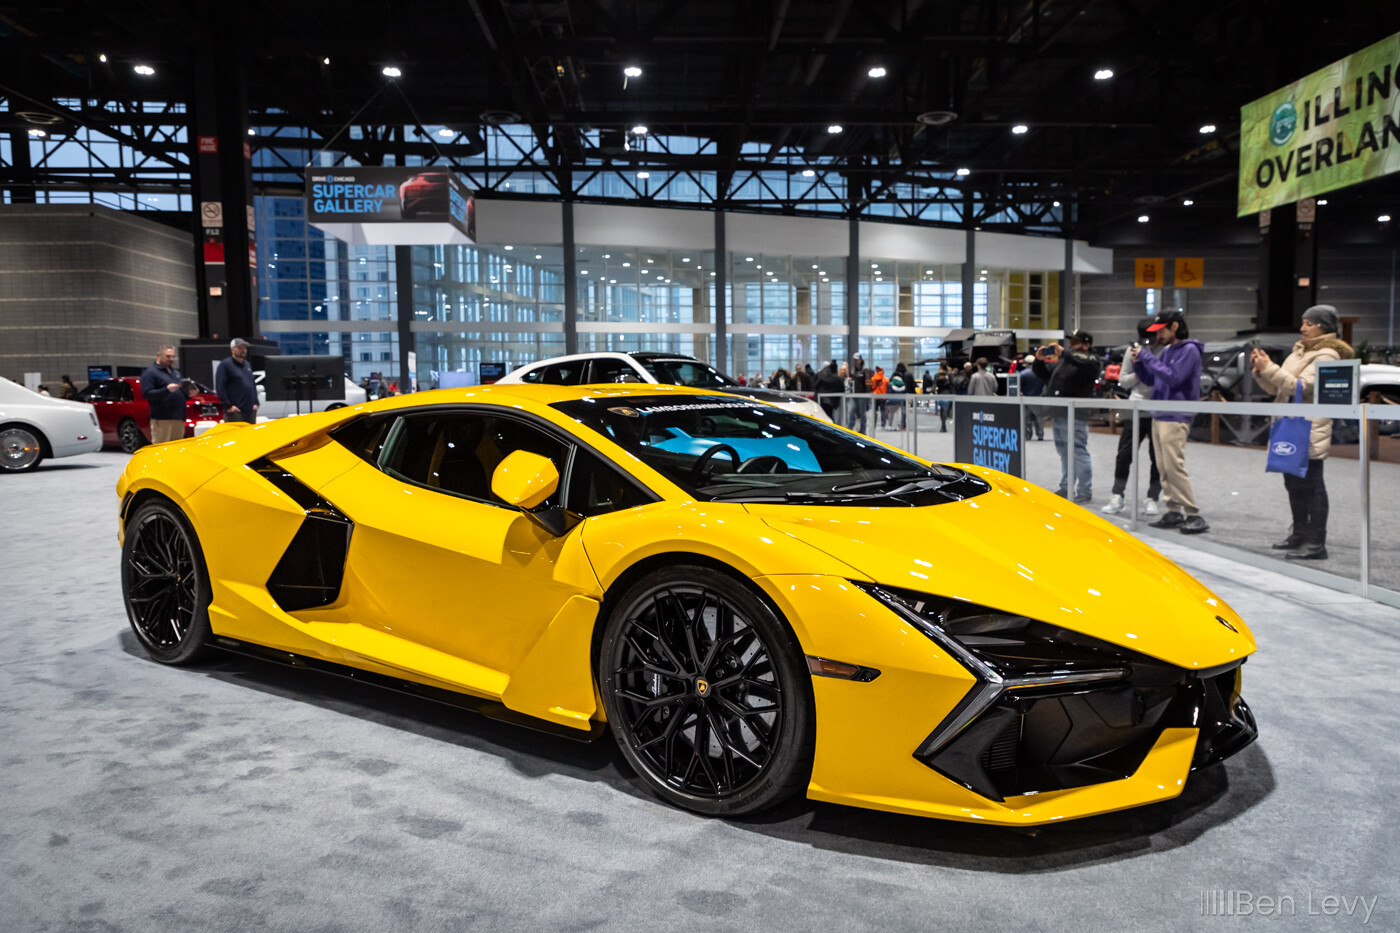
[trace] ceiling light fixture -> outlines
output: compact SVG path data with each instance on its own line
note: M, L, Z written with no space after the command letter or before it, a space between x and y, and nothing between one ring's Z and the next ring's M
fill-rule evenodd
M1137 221L1140 223L1145 223L1149 222L1150 218L1148 214L1143 214L1138 216Z
M133 70L136 74L144 76L153 76L155 73L155 69L148 65L141 64L133 66Z
M44 138L48 136L47 132L41 129L32 128L28 130L28 135L32 138Z
M631 131L634 135L645 136L648 132L648 127L644 125L638 124L631 127Z
M387 77L394 78L401 77L402 73L400 69L394 66L387 66L382 69L382 74Z
M643 73L641 68L637 66L629 66L624 69L624 75L629 78L633 78L640 77Z
M1204 124L1199 129L1200 134L1206 135L1215 133L1217 129L1216 125L1212 124Z
M802 177L810 178L815 176L815 171L811 169L806 169L802 171Z
M323 60L323 65L330 65L331 61L329 57L324 57Z
M106 63L108 59L105 53L99 55L99 61L102 63Z
M438 135L443 138L450 138L455 135L453 131L448 128L444 127L439 129Z
M1027 133L1029 129L1028 125L1022 124L1017 124L1012 127L1011 132L1016 135L1023 135Z
M1382 223L1386 223L1391 221L1391 215L1387 214L1382 214L1377 217L1377 221Z
M970 175L970 169L965 167L961 167L956 170L955 174L960 177L965 177Z
M252 136L256 136L257 134L255 129L250 127L247 131L247 135Z
M1057 208L1061 207L1061 203L1059 200L1055 200L1051 203L1053 207Z
M1317 199L1316 204L1319 206L1324 206L1328 204L1328 199Z
M1094 74L1094 79L1101 81L1110 79L1114 76L1114 72L1108 68L1104 68L1097 70Z
M1195 203L1193 199L1187 198L1182 201L1183 206L1191 206Z
M882 78L886 76L887 72L885 68L881 66L870 67L867 73L870 78Z
M643 180L650 178L650 173L646 171L640 171L636 173L636 178Z
M831 124L827 126L827 133L833 135L842 133L844 129L842 125L838 124Z

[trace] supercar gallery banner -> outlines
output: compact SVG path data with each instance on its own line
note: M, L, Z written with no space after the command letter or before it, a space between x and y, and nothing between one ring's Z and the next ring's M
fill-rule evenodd
M1400 169L1400 33L1395 34L1242 107L1238 205L1238 217L1379 177Z
M349 244L364 245L475 244L475 200L461 180L449 169L423 166L396 167L356 167L310 168L306 170L306 218L313 226Z

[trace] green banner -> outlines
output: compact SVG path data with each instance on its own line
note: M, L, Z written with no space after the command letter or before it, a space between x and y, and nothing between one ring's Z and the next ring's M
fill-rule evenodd
M1400 169L1400 33L1395 34L1242 107L1238 205L1239 217L1385 175Z

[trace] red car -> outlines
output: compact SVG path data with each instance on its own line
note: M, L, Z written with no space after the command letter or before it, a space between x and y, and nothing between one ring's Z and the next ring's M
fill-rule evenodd
M401 217L406 218L420 214L449 214L449 201L450 175L444 171L418 173L401 184L400 191Z
M149 407L143 397L139 377L119 377L91 382L76 395L77 400L92 404L96 412L105 445L116 446L129 453L149 443L151 438ZM223 412L217 396L207 387L186 378L184 382L187 394L185 436L194 437L196 423L200 421L223 421Z

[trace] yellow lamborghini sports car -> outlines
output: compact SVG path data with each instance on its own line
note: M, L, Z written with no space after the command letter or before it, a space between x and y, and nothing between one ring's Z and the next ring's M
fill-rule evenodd
M222 648L336 671L588 739L609 729L640 780L666 801L706 814L749 815L794 795L902 813L1025 826L1173 799L1192 771L1232 755L1256 737L1254 719L1240 695L1240 667L1256 645L1240 616L1170 561L1098 517L1016 477L980 468L930 464L841 428L751 400L677 387L640 384L572 387L521 385L430 392L252 426L225 424L198 438L141 449L119 480L123 597L136 635L155 660L178 665Z

